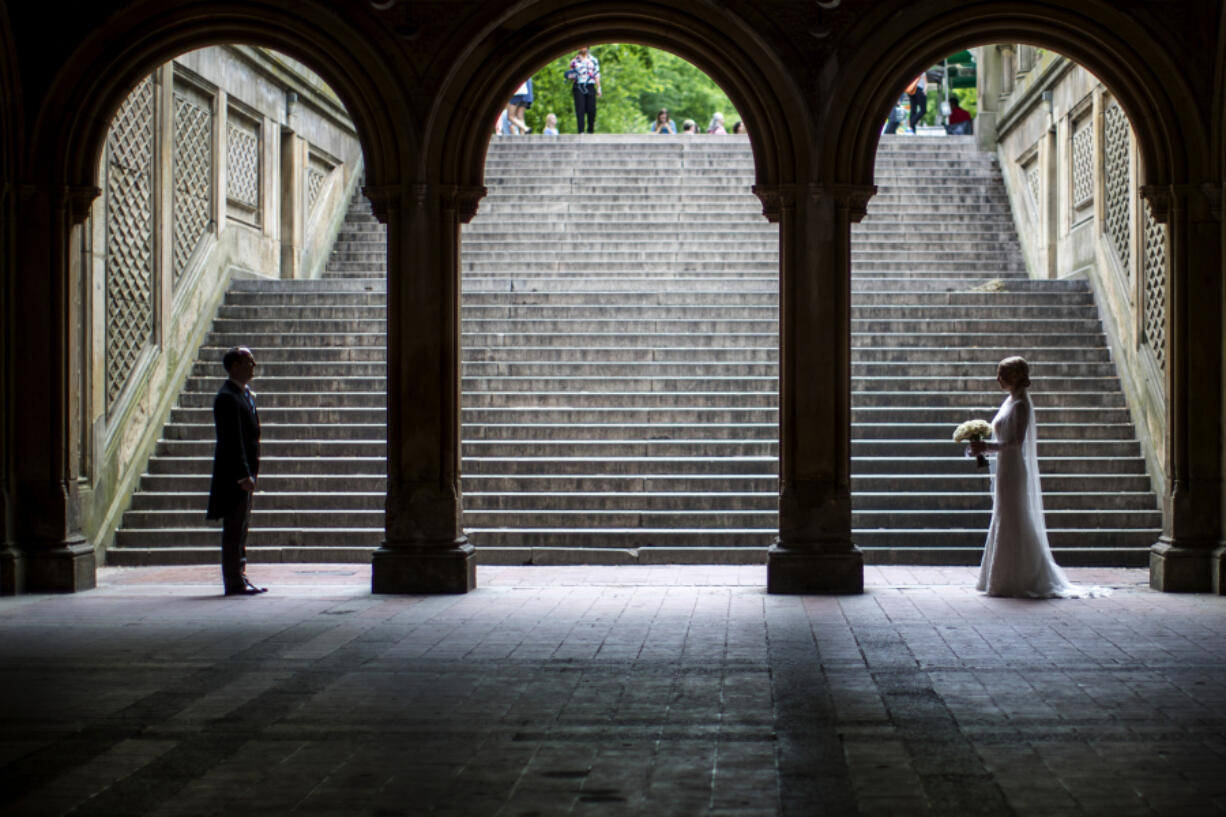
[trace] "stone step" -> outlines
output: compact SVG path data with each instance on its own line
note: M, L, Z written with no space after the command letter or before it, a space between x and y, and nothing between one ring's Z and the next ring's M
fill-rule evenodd
M777 413L774 404L757 407L673 406L632 407L518 406L473 406L465 403L461 410L465 423L545 423L573 425L597 423L609 425L646 424L669 426L679 423L700 423L705 426L727 423L777 423ZM953 428L968 418L968 411L989 420L997 406L986 401L970 409L950 406L924 407L862 406L853 400L853 433L859 438L874 438L871 429L887 427L903 429L930 427ZM386 414L385 398L368 407L291 407L261 406L261 421L265 428L289 425L308 427L315 425L363 426L373 424L385 427ZM1125 425L1130 421L1125 407L1039 407L1035 410L1042 429L1064 424L1074 428ZM211 396L207 399L192 398L193 406L181 405L172 411L171 427L188 424L212 428Z
M510 391L468 391L463 402L469 407L505 406L516 405L579 408L602 407L727 407L774 407L778 396L768 383L758 383L754 390L734 390L731 384L717 384L704 380L700 385L728 385L728 389L682 390L584 390L579 383L570 390L548 391L521 389ZM995 411L995 402L988 392L917 392L880 390L859 392L854 404L859 408L897 408L904 403L913 408L945 408L968 412ZM353 392L264 392L259 393L258 400L263 417L269 410L291 408L373 408L385 406L386 397L383 391ZM1117 392L1068 392L1047 397L1051 402L1084 408L1124 407L1122 395ZM212 408L214 391L182 392L179 403L180 408Z
M558 439L504 439L466 438L461 445L462 457L495 458L570 456L596 458L608 456L649 457L675 459L779 456L775 439L706 437L692 439L678 438L591 438L575 435ZM312 458L331 460L341 458L386 457L385 440L315 439L282 439L267 437L262 440L261 454L270 458ZM961 457L962 446L943 439L891 439L887 440L852 440L852 458L922 458L928 461ZM1140 457L1139 443L1134 440L1099 440L1066 439L1041 441L1038 447L1041 465L1051 456L1074 457L1087 460ZM209 459L213 454L214 441L209 439L164 439L158 443L156 454L160 457Z
M480 225L487 220L497 228L504 216L521 219L529 219L536 224L564 219L570 232L605 228L611 224L630 224L671 222L675 225L729 225L740 227L747 225L759 225L761 229L777 230L762 216L761 206L745 200L732 209L692 209L680 210L676 205L665 202L632 204L623 202L614 207L589 208L581 212L571 212L574 208L560 202L528 209L523 204L510 201L482 202L474 220L464 227L464 236L468 231L484 229ZM975 208L967 206L952 212L950 216L973 215ZM1000 211L1000 218L1010 218L1007 208Z
M634 508L623 510L585 508L541 510L537 507L526 511L489 508L464 510L464 525L471 531L486 529L556 528L573 530L619 528L667 529L671 528L711 529L746 528L770 531L777 528L777 511L769 507L761 510L721 508L703 510L677 506L658 508ZM990 522L991 508L970 510L904 511L852 511L853 529L895 529L910 526L920 530L963 529L969 531L984 531ZM262 505L252 509L250 528L383 529L383 509L306 510L299 508L284 510L264 509ZM1096 509L1092 511L1072 510L1047 510L1045 516L1049 528L1104 527L1118 529L1152 528L1161 525L1160 512L1156 509L1145 511ZM125 530L182 530L201 527L199 511L159 510L131 510L125 521Z
M568 492L683 492L697 497L713 492L769 492L777 497L778 481L776 474L653 474L608 472L588 474L530 474L464 475L463 492L507 492L517 494ZM909 497L958 495L990 498L987 473L969 466L957 473L924 475L921 490L917 492L913 475L877 474L852 474L853 505L863 496L883 495ZM337 495L372 493L385 497L386 477L382 472L365 474L261 474L259 497L280 493ZM1103 474L1088 473L1043 475L1044 501L1050 496L1088 497L1095 494L1148 497L1151 505L1157 501L1144 474ZM208 467L200 472L165 474L148 473L142 476L139 496L167 495L174 498L174 507L205 508L210 479ZM1109 484L1118 490L1104 492L1100 489Z
M701 564L715 562L766 563L766 549L776 535L769 530L641 529L527 529L508 531L477 529L468 530L480 562L516 564L612 564L689 562ZM382 543L383 529L312 529L297 527L285 529L251 528L247 548L248 562L285 561L340 563L350 562L369 563L372 551ZM978 564L982 554L983 533L975 530L853 530L853 541L863 550L867 564ZM1067 566L1145 566L1153 536L1147 531L1100 529L1048 530L1056 560ZM218 532L210 527L177 531L173 542L161 531L119 531L116 550L108 552L108 564L120 566L159 564L211 564L217 562ZM529 551L548 548L556 552L542 556Z
M773 409L758 411L755 417L749 410L724 412L735 416L718 423L703 413L704 422L668 421L674 418L645 417L652 422L581 422L555 423L535 422L538 411L502 412L505 416L488 418L502 422L465 421L462 427L464 440L545 440L592 439L617 440L654 439L730 439L743 438L773 440L777 439L778 427ZM263 440L386 440L386 426L382 423L275 423L264 420ZM856 423L854 429L853 447L861 441L949 441L953 424ZM1126 422L1092 424L1043 424L1042 431L1045 441L1073 440L1088 441L1106 440L1135 441L1132 426ZM211 422L188 422L181 419L166 426L164 440L214 441L214 429ZM201 411L197 418L203 420L208 416ZM272 410L262 410L262 417ZM482 414L468 411L469 416Z
M550 547L496 547L487 543L475 551L476 563L484 565L607 565L722 564L766 565L768 546L755 543L738 547L715 547L701 543L711 541L710 533L689 539L690 544L645 547L597 546L574 547L574 538L563 533L557 537L563 544ZM250 563L280 563L285 562L370 564L370 548L317 543L306 548L294 545L248 546L247 553ZM961 547L861 547L865 564L978 565L983 547L970 545ZM107 563L116 566L191 565L215 564L217 557L216 545L163 545L153 548L131 546L109 552ZM1144 567L1148 562L1148 548L1135 547L1095 548L1060 547L1052 548L1058 561L1066 566ZM584 540L592 540L591 532L585 532Z
M546 500L554 501L558 506L575 510L668 510L677 508L695 510L735 509L776 512L780 501L776 491L709 490L697 495L689 491L601 490L592 491L464 490L463 501L466 511L497 510L535 510ZM965 492L919 493L901 491L885 493L860 493L853 495L853 508L865 520L869 511L890 511L910 513L918 505L937 510L990 512L992 503L990 494ZM261 512L298 510L307 507L322 511L384 511L384 491L293 492L261 490L257 498ZM1107 492L1069 493L1047 492L1044 497L1045 508L1053 514L1046 520L1054 527L1058 520L1057 511L1095 511L1104 508L1120 511L1159 512L1152 504L1153 494L1144 492ZM134 497L132 508L138 511L163 511L186 514L176 527L193 527L199 523L198 514L182 508L203 508L207 503L207 491L176 493L143 492Z
M576 305L599 306L624 301L647 305L669 305L690 306L729 303L751 306L778 306L778 293L776 285L757 292L730 292L726 290L642 291L587 289L572 291L501 292L482 290L465 292L463 308L543 304L553 306ZM903 310L927 311L936 308L982 307L1005 311L1041 307L1047 315L1051 309L1093 307L1092 295L1088 292L1053 291L957 292L938 292L907 290L892 290L880 292L853 291L853 310L885 306ZM338 310L361 309L386 309L385 292L319 293L283 289L269 292L230 292L222 307L223 315L234 309L246 310L243 314L278 314L278 310L297 308L316 310L328 309L331 303Z

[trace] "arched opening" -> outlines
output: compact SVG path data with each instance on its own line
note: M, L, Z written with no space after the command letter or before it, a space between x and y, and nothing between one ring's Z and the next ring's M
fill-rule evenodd
M155 70L130 92L110 123L98 185L104 192L91 208L83 239L85 307L82 470L99 505L84 505L83 522L90 538L109 544L109 565L214 561L219 530L202 517L225 518L224 471L259 474L245 517L251 560L281 562L290 547L323 560L365 560L378 544L385 479L384 400L386 240L361 196L363 157L354 124L334 91L311 69L272 49L229 44L186 52ZM259 366L251 388L264 456L254 463L214 410L214 398L229 393L222 359L228 348L249 347Z
M485 195L475 218L465 226L461 255L462 285L464 527L483 557L524 564L558 563L762 562L778 528L778 229L761 216L761 202L751 193L754 167L749 137L724 132L694 135L696 117L705 132L718 111L730 130L739 118L710 79L668 52L625 43L592 44L590 54L570 50L534 74L533 122L539 125L550 112L566 114L561 135L494 133L485 160ZM562 73L576 64L600 79L595 133L577 134L579 106L596 98L597 82L573 88ZM716 101L700 113L685 93ZM520 120L512 108L498 120Z
M684 8L595 3L557 13L528 8L508 18L489 21L500 32L455 66L439 89L439 102L428 119L423 153L432 177L449 183L443 188L458 201L443 206L460 222L472 218L485 191L481 184L489 135L470 123L492 121L519 81L558 54L585 42L633 42L668 50L697 66L726 91L749 127L756 171L755 191L768 218L781 226L781 288L780 533L768 564L768 584L780 593L818 586L857 591L862 579L858 554L850 542L847 460L844 437L824 430L847 427L847 403L828 400L834 382L847 382L847 361L840 355L817 366L808 359L837 346L833 337L846 328L845 296L819 268L842 252L837 223L855 208L862 191L814 184L805 145L813 143L795 76L732 15L703 18ZM449 524L450 544L440 534L435 554L456 563L472 554L463 532ZM449 292L442 330L447 338L458 331L458 292ZM451 426L443 445L458 470L460 428ZM413 563L407 548L388 541L385 548L405 565ZM455 494L438 496L439 506L459 510ZM446 248L449 268L458 269L458 248ZM800 316L811 309L822 314L805 327ZM423 484L415 493L424 501L435 490ZM809 244L824 245L834 246L810 252ZM449 395L443 407L455 405Z
M169 406L147 396L163 397L172 373L184 376L196 354L181 356L165 342L194 332L219 291L194 285L199 260L218 247L218 225L230 217L250 232L233 259L212 257L221 266L251 250L278 276L310 255L305 243L297 248L278 239L308 227L312 197L343 197L358 179L351 171L364 164L366 179L375 184L401 173L401 152L415 143L396 83L361 35L323 14L280 19L271 11L260 19L221 9L206 22L167 11L116 31L99 30L110 47L79 50L88 57L66 64L35 124L36 148L27 164L36 191L51 191L23 214L29 232L45 231L53 257L40 259L26 244L31 266L51 267L45 283L25 282L27 291L44 285L49 309L28 311L14 331L19 347L33 341L33 359L47 363L46 382L28 384L40 407L60 406L63 440L26 435L19 442L28 450L53 444L63 455L50 461L62 474L15 474L16 494L34 509L17 523L30 588L75 589L91 586L104 541L83 535L116 528L123 505L120 481L133 479L126 456L153 445L150 415ZM157 192L143 191L157 212L141 211L136 219L167 228L151 251L166 274L134 295L147 301L124 379L109 384L92 355L105 356L104 316L92 313L96 302L119 302L118 291L95 298L87 277L92 255L104 254L104 213L119 190L101 190L107 158L121 154L110 130L114 115L144 103L150 116L131 119L153 139L184 125L175 115L195 109L202 124L193 135L212 152L213 191L192 214L187 190L175 191L171 179L177 161L170 144L128 168L164 183ZM254 90L252 98L217 91L225 85L190 66L193 57L180 57L173 68L165 61L203 46L245 42L249 56L274 46L319 87L262 99L259 84L279 72L251 57L233 80ZM336 152L302 138L295 128L318 113L324 96L333 117L346 118L354 147ZM233 152L237 168L247 157L248 176L236 187L220 171ZM59 516L39 497L63 483ZM47 216L65 206L53 192L68 190L67 222ZM191 215L195 233L176 229L183 214ZM142 43L140 48L114 49L119 40ZM325 170L311 163L318 158L334 164ZM127 385L134 378L146 381L141 388ZM47 337L55 342L41 347L37 339Z
M578 45L605 42L630 42L668 51L696 67L725 91L754 135L755 182L760 188L791 181L803 172L805 156L801 147L806 126L799 107L803 96L793 77L779 59L762 48L734 19L703 20L686 10L625 3L590 3L562 14L531 8L512 19L494 21L515 32L498 41L484 40L480 52L453 66L425 129L428 135L422 151L428 166L438 177L465 186L479 187L483 178L488 133L471 122L492 122L520 83L513 79L531 76L560 54L573 53Z
M1030 361L1048 535L1057 558L1067 565L1145 565L1160 533L1161 433L1151 433L1162 414L1166 260L1165 233L1139 195L1130 125L1117 102L1096 77L1055 52L1006 44L974 49L982 73L977 136L951 136L944 127L922 125L891 135L899 108L892 112L876 154L877 193L853 233L853 501L855 538L871 560L979 564L992 506L992 482L949 443L952 430L966 419L992 420L1002 399L994 364L1017 354ZM939 64L915 79L898 104L938 110L948 93Z
M1114 156L1132 164L1121 170L1128 183L1115 185L1124 204L1106 206L1120 213L1099 243L1126 243L1122 257L1135 268L1122 280L1125 305L1132 298L1136 325L1121 340L1134 346L1132 359L1149 358L1136 368L1149 376L1149 404L1132 406L1134 419L1150 424L1145 430L1157 444L1147 454L1156 486L1164 491L1162 535L1148 555L1134 545L1130 561L1148 556L1154 587L1170 587L1185 581L1194 586L1207 586L1209 550L1190 534L1185 548L1171 529L1182 510L1172 498L1172 483L1186 478L1187 501L1206 501L1216 466L1187 448L1177 427L1191 396L1180 369L1188 360L1188 310L1179 304L1188 261L1180 256L1178 235L1189 227L1176 216L1178 207L1207 212L1207 199L1180 192L1180 180L1199 178L1207 171L1199 124L1183 77L1129 20L1106 20L1093 37L1086 36L1086 22L1052 17L1039 32L1028 20L985 10L926 21L883 53L876 46L875 65L863 59L852 70L865 70L863 81L842 86L829 108L842 124L831 129L840 136L820 158L837 174L863 181L890 138L881 136L881 126L903 87L917 72L955 50L1002 41L1058 50L1103 80L1092 105L1083 100L1061 110L1060 89L1055 89L1056 115L1034 140L1054 159L1076 150L1072 142L1082 126L1113 127ZM1057 184L1072 198L1073 172L1044 164L1055 176L1036 178L1044 191ZM1001 153L1001 164L1020 167L1037 158L1038 149L1020 150L1015 142ZM1117 51L1088 44L1108 42L1127 36L1132 54L1155 52L1152 59L1119 60ZM1092 191L1105 198L1101 151L1090 189L1078 189L1083 212ZM1055 222L1044 230L1070 225L1078 215L1075 211L1050 213ZM1215 333L1216 317L1201 315L1206 330ZM1089 440L1083 435L1063 446L1074 451ZM1032 102L1043 107L1042 87L1035 87ZM1099 289L1095 298L1102 304L1113 296ZM1202 518L1194 522L1215 529L1216 522ZM1179 128L1186 128L1187 140L1177 137ZM1016 132L1018 120L1004 123ZM1133 394L1147 390L1143 385L1132 388ZM1192 500L1193 489L1206 494Z

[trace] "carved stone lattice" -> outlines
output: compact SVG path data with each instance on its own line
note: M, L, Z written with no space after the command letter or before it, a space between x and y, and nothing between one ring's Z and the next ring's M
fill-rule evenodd
M1039 164L1036 157L1026 167L1024 171L1026 175L1027 185L1030 198L1029 202L1033 211L1036 215L1039 213L1040 191L1040 175Z
M174 191L173 212L173 279L177 285L193 252L208 228L211 216L212 182L212 110L177 92L174 98L174 135L173 158Z
M154 92L152 80L147 77L125 100L111 124L107 142L106 191L106 241L105 292L106 296L105 393L108 411L126 385L144 348L151 338L153 326L154 257L153 214L154 173Z
M230 123L228 131L227 166L227 196L253 209L257 209L259 204L260 169L259 156L259 140L257 134Z
M1165 329L1167 260L1166 243L1166 225L1155 220L1148 202L1142 200L1144 216L1143 297L1143 339L1151 348L1160 367L1165 368Z
M1091 201L1093 196L1093 130L1088 126L1082 126L1074 134L1072 140L1072 180L1073 206L1082 207Z
M1110 239L1125 270L1131 271L1131 239L1132 233L1130 187L1130 127L1126 115L1117 104L1112 103L1106 107L1103 117L1103 166L1105 202L1105 216L1104 231Z
M307 182L306 187L307 209L309 211L313 209L321 191L326 174L317 168L311 167L307 171Z

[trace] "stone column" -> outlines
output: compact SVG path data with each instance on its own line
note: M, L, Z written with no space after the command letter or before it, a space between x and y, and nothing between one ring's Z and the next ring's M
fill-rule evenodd
M373 556L372 591L376 593L463 593L475 588L475 553L461 526L460 445L460 225L472 218L485 188L419 184L364 188L376 215L388 228L388 364L388 477L384 542Z
M1015 46L1011 44L1003 44L998 46L1001 54L1001 64L1002 68L1000 93L1002 101L1013 94L1017 73L1015 57Z
M975 118L974 129L977 146L982 151L994 153L996 148L996 124L1001 106L1001 88L1002 58L997 46L984 46L975 50L979 60L977 75L978 111Z
M857 593L863 590L863 557L851 538L850 434L851 430L850 299L851 224L863 217L873 187L798 184L754 189L763 202L765 215L780 226L780 348L779 387L780 479L779 536L768 553L767 588L770 593Z
M15 440L15 413L17 392L11 350L16 339L14 331L18 309L16 295L16 263L14 253L16 235L17 189L11 180L5 179L0 190L0 286L0 331L3 335L3 343L0 347L0 435L0 504L0 586L0 595L15 595L24 584L24 556L15 546L14 532L10 524L16 512L16 503L12 488L15 475L15 465L12 453Z
M302 249L304 241L304 227L306 215L304 211L304 177L307 158L307 143L303 138L286 128L282 130L280 154L280 198L281 202L280 249L280 277L284 279L302 278Z
M73 592L95 587L95 547L81 533L79 493L81 299L71 261L92 201L102 192L95 187L77 188L27 184L18 188L14 217L18 220L16 258L6 333L9 344L8 382L4 382L10 501L5 546L0 552L0 571L4 593L37 592Z
M1169 240L1169 272L1167 294L1167 416L1165 441L1167 486L1163 502L1163 534L1150 553L1150 585L1161 591L1224 592L1221 501L1222 491L1222 346L1221 217L1218 190L1210 186L1177 185L1168 187L1143 187L1141 192L1150 202L1155 218L1167 224Z

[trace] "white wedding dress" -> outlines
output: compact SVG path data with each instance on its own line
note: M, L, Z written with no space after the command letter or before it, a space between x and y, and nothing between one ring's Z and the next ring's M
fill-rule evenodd
M1037 432L1033 408L1027 394L1018 399L1010 395L1003 403L992 422L995 440L1000 446L995 458L993 489L993 510L976 588L992 596L1032 598L1077 597L1105 595L1109 592L1102 588L1082 588L1070 583L1062 570L1052 557L1045 524L1037 457Z

